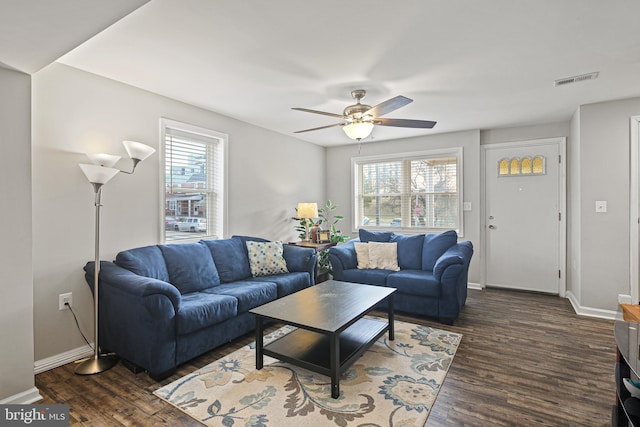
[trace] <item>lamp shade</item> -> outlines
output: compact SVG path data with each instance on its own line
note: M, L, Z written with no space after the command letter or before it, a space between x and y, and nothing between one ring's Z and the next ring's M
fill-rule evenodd
M87 153L86 155L91 161L94 165L103 166L110 168L114 166L118 161L122 157L103 153Z
M157 150L147 145L138 142L125 140L124 139L123 144L128 154L131 159L135 159L139 161L142 161L151 155Z
M371 134L374 124L370 122L354 122L347 125L343 126L343 130L349 138L359 140L367 137Z
M318 210L317 203L307 203L303 202L298 204L297 209L297 214L299 218L318 218Z
M105 184L121 171L118 169L90 164L79 164L79 165L89 182L93 184Z

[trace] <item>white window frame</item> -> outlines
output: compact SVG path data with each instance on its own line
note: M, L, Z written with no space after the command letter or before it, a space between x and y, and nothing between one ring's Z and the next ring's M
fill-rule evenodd
M216 213L216 220L213 225L207 217L207 231L204 237L201 233L196 237L169 241L173 243L196 241L203 239L219 239L224 238L227 228L227 208L228 204L227 195L227 189L228 175L227 171L228 159L228 135L220 132L166 118L160 118L160 151L159 155L160 167L160 207L159 211L160 217L160 242L166 243L165 217L166 197L165 187L166 183L165 157L167 128L218 140L217 150L219 150L217 156L218 164L214 166L222 170L215 182L211 182L212 193L216 195L212 198L210 209L214 209Z
M398 153L357 157L352 157L351 162L351 170L352 183L351 188L352 228L355 233L360 228L371 228L365 225L359 224L359 194L360 188L359 165L362 164L389 161L397 161L430 158L457 157L456 182L458 198L458 227L456 231L461 238L464 234L463 189L463 147L452 147L454 148L437 149L415 152ZM427 227L392 227L376 226L372 228L378 231L392 231L404 234L439 233L445 230L440 228L435 229Z

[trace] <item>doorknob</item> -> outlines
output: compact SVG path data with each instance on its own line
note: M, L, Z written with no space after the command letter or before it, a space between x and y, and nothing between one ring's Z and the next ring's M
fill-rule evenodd
M494 229L497 228L493 225L489 225L488 228L490 229Z

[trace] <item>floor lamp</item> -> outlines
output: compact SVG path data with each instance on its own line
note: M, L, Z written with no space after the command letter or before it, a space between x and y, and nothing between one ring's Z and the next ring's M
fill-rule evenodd
M109 369L118 362L117 356L110 354L100 354L99 337L99 322L98 318L99 304L100 240L100 216L102 192L102 187L116 175L120 172L132 174L138 163L154 153L155 149L140 143L132 141L122 141L133 163L133 167L130 173L113 167L121 157L102 153L86 154L94 164L78 164L88 180L93 186L95 193L95 247L93 291L94 313L94 355L78 364L74 373L81 375L89 375L99 373Z

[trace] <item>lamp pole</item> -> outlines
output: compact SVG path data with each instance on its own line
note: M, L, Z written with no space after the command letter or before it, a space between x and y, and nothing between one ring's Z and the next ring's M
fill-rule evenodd
M75 373L81 375L89 375L99 373L109 369L115 365L118 361L117 356L110 354L101 355L99 345L99 324L98 320L99 300L99 283L100 261L100 213L102 205L101 201L103 184L99 183L92 183L95 193L95 248L93 289L94 293L94 355L90 358L83 361L76 366Z

